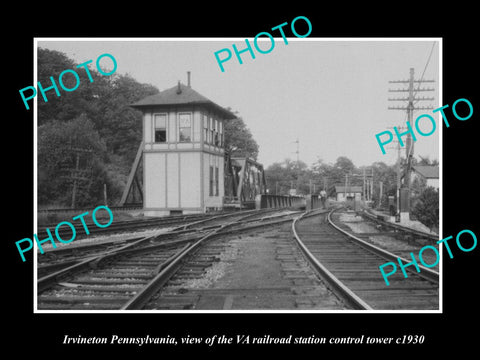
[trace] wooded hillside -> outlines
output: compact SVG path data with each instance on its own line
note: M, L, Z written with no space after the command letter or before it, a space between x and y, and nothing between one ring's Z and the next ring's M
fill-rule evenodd
M53 90L46 92L48 102L38 101L38 205L40 209L47 207L51 208L82 207L93 207L104 202L104 186L106 186L109 206L115 206L120 199L123 191L142 136L142 115L140 111L133 109L129 105L145 97L160 92L157 88L149 84L141 84L129 75L115 74L103 77L90 63L89 70L94 82L89 81L86 71L76 68L77 64L63 53L46 49L38 48L38 79L46 89L49 85L51 75L56 80L65 69L75 69L80 78L80 84L76 90L71 92L62 92L58 98ZM225 139L227 149L235 156L249 156L256 159L258 152L258 145L241 117L225 125ZM75 79L64 76L63 80L67 88L73 88ZM76 185L74 202L72 198L74 180Z

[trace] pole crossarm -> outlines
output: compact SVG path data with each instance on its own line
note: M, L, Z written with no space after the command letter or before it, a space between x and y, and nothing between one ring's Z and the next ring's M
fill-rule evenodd
M412 101L413 99L413 101L430 100L428 101L434 100L434 97L418 97L420 98L413 97ZM407 97L402 97L404 98L388 98L388 101L407 101L411 100Z
M418 83L428 82L431 83L436 81L432 79L430 80L425 79L423 80L411 80L413 81L407 80L392 80L388 82L391 83L411 83L409 82Z
M412 90L408 89L388 89L388 92L409 92ZM432 88L417 88L419 89L414 89L415 92L422 91L433 91L436 89Z
M414 110L430 110L434 108L431 106L423 106L421 107L415 107ZM409 110L409 107L388 107L389 110Z

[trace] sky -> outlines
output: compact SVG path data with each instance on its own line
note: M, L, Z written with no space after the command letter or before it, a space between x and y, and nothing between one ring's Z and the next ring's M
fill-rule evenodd
M405 88L405 84L390 84L389 80L405 80L409 78L409 69L414 68L416 80L421 78L436 81L420 85L436 89L431 92L418 92L418 96L434 97L434 101L420 101L417 105L440 107L441 44L438 39L399 38L361 39L288 38L288 44L281 38L275 38L275 45L269 53L262 54L255 49L253 39L249 39L255 55L254 60L248 52L241 53L243 64L239 63L232 48L234 43L240 51L245 48L245 38L214 38L194 39L172 38L143 39L37 38L38 47L60 51L79 64L91 59L94 63L101 54L108 53L116 58L118 74L128 74L141 83L153 84L161 91L173 87L179 81L187 83L187 71L191 71L191 87L222 107L230 107L241 116L259 145L258 161L266 166L289 159L295 160L298 140L299 159L310 166L319 159L331 164L340 156L347 156L358 168L379 161L394 165L397 158L396 145L392 142L383 155L375 137L379 133L406 124L406 111L388 110L388 106L407 106L404 102L387 100L393 97L404 97L406 93L392 93L387 90ZM442 128L438 113L433 114L431 110L416 110L413 119L422 114L430 114L436 121L436 131L430 136L416 136L414 155L440 160L440 143ZM221 71L214 54L225 47L232 52L232 59L223 63L225 71ZM267 51L272 45L269 39L263 36L257 45ZM418 125L425 134L433 128L424 118Z

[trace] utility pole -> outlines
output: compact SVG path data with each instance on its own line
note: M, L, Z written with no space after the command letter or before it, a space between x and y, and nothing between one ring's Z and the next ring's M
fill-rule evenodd
M379 181L379 203L380 203L383 196L383 181Z
M400 212L400 197L401 179L402 175L401 166L401 150L400 143L397 138L392 141L397 143L395 147L387 147L387 149L395 149L397 152L397 158L395 166L396 166L396 176L397 180L396 185L396 213L399 214ZM397 128L399 131L403 131L406 128L398 125ZM388 129L393 129L393 127L388 127Z
M296 151L296 157L297 173L296 190L297 195L298 195L300 176L299 156L299 139L297 138L295 142L297 144Z
M388 98L388 101L401 101L406 102L406 106L387 107L390 110L402 110L407 112L407 121L411 129L413 129L413 112L416 110L421 110L434 109L430 106L416 106L417 101L434 100L434 97L416 97L416 92L434 91L434 88L420 88L420 84L428 82L434 82L434 80L427 80L421 79L415 80L414 75L414 68L410 68L410 76L408 80L397 80L389 81L389 83L402 84L408 84L408 88L398 89L389 89L388 92L407 92L409 96L398 98ZM404 173L404 182L402 190L404 203L400 205L401 209L400 211L404 213L408 221L410 209L409 205L410 191L410 186L412 163L414 151L414 143L412 140L411 132L408 132L406 142L406 163ZM418 83L418 88L414 88L414 83Z
M66 178L73 182L72 194L71 203L71 207L73 210L76 206L76 201L78 188L81 186L80 183L81 181L85 182L83 183L91 181L91 174L90 176L91 169L80 169L80 155L81 153L85 154L89 154L93 152L92 150L88 149L72 147L71 149L75 155L75 168L67 169L70 170L70 175Z
M78 171L79 171L79 167L80 153L78 152L76 152L76 164L75 168L72 172L73 185L72 194L71 208L75 210L76 198L77 184L77 180L79 180Z
M296 152L296 157L297 167L299 164L299 140L298 137L294 143L298 144L297 145L296 151L295 154Z
M363 201L367 201L366 194L366 171L364 167L363 172L363 185L362 189L363 195L362 193L363 197Z
M374 188L374 169L372 166L371 170L371 174L369 175L370 187L369 201L373 202ZM381 199L380 195L378 201L380 204ZM368 176L367 179L368 181Z
M107 199L107 186L105 182L104 185L104 203L107 207L108 206Z
M396 163L397 171L397 177L396 206L397 214L400 214L400 198L401 178L401 150L399 141L397 141L397 165Z
M371 171L371 175L370 190L370 195L369 200L371 201L373 200L374 186L373 187L374 183L374 170L372 167Z

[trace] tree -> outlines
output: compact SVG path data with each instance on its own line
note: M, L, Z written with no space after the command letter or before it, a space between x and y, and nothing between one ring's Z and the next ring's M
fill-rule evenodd
M257 143L241 117L239 117L225 122L225 149L230 152L232 157L248 157L254 160L258 158L259 147Z
M38 48L38 69L39 79L46 88L51 75L56 81L61 72L67 69L75 70L81 81L76 91L68 92L61 91L61 96L57 97L54 91L47 92L48 102L38 101L38 123L39 127L38 148L38 183L39 203L44 204L68 205L72 186L66 181L67 175L64 168L75 168L76 155L72 155L72 143L79 149L86 146L95 149L89 163L89 168L95 176L90 179L88 194L79 192L78 203L96 202L103 201L103 183L107 184L109 195L109 202L115 202L120 196L141 139L142 129L142 115L140 111L133 109L129 105L149 95L157 93L158 89L151 85L139 83L129 75L114 74L110 76L103 76L94 69L89 67L93 82L91 82L85 70L76 68L76 64L62 52ZM67 88L74 88L75 77L67 75L62 79ZM86 161L87 157L84 153L79 159ZM83 136L81 141L72 141L79 136ZM65 173L58 173L61 167Z
M318 176L314 177L315 182L322 185L327 183L327 189L326 189L328 196L331 196L334 190L334 185L345 185L346 174L353 174L357 172L357 169L353 163L350 159L344 156L339 156L336 160L334 164L326 164L323 160L319 159L312 166L314 174L318 174ZM351 177L350 180L350 185L355 185L358 179Z
M411 215L412 215L419 221L430 228L430 230L437 230L439 223L439 191L432 187L426 187L424 191L420 195L415 205L411 211Z
M391 166L388 165L383 162L375 162L369 167L365 170L369 173L373 170L374 178L374 198L375 204L387 208L388 206L388 196L396 196L397 184L397 173L395 165ZM383 193L382 199L379 199L380 187L379 182L382 182L383 189L382 193Z
M344 156L339 156L341 157L338 157L334 165L334 168L338 169L340 173L344 175L350 173L354 172L356 168L352 161L348 158Z
M305 163L301 161L297 162L290 159L285 159L283 162L270 165L265 171L265 175L268 189L270 194L284 195L288 195L290 189L297 189L299 194L309 194L309 180L312 178L311 171Z
M109 152L118 156L123 162L122 166L129 167L133 161L142 136L142 115L141 111L131 108L129 105L147 96L157 93L158 91L155 87L145 84L141 84L128 75L118 75L113 77L111 82L98 98L98 106L96 106L95 113L91 115L98 129L101 136L105 141Z
M318 159L317 162L312 165L312 173L313 179L316 184L319 184L319 188L323 189L329 193L329 188L339 181L339 175L333 165L325 163L322 159Z
M74 176L82 177L78 182L79 188L77 199L77 205L81 206L90 203L96 203L102 198L103 184L108 182L103 169L103 164L106 159L106 146L91 122L84 114L72 120L65 122L50 122L38 128L38 200L40 204L49 204L54 203L59 206L70 206ZM80 176L77 170L83 171Z
M72 92L62 92L59 98L55 93L52 89L44 94L49 102L44 102L42 96L38 90L38 124L41 125L53 119L61 120L70 119L81 114L81 110L75 109L74 102L74 98L79 96L77 91L89 81L87 77L79 71L77 73L80 78L80 85L78 89ZM38 73L38 79L44 88L52 86L50 78L52 76L59 88L58 79L60 74L67 69L75 69L76 64L64 54L57 51L39 48L37 53ZM69 86L68 77L65 75L65 85Z

